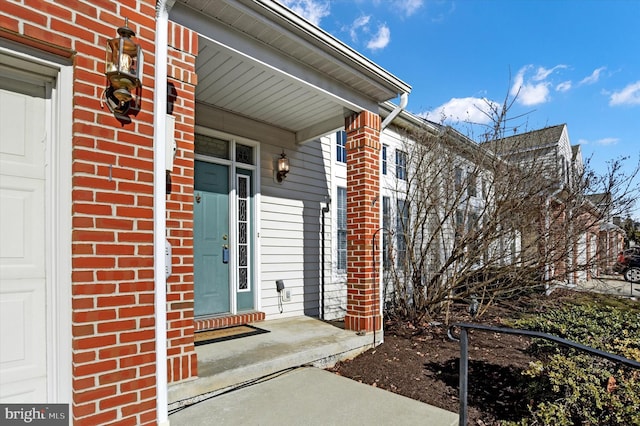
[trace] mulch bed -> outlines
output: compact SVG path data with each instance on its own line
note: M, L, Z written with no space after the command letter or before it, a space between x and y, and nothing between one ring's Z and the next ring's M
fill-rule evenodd
M448 339L446 326L423 324L417 327L410 323L399 321L388 321L386 325L384 343L349 361L339 363L330 370L337 374L454 412L459 411L458 385L460 348L458 343ZM519 420L528 413L526 397L522 385L528 379L521 374L534 359L527 351L531 340L526 337L472 330L469 334L469 361L468 412L469 425L496 425L505 420ZM464 305L454 306L449 322L472 322L500 326L504 318L514 318L523 313L552 308L571 296L570 291L558 291L549 296L540 294L524 297L515 302L504 302L491 307L480 319L474 320L469 316Z

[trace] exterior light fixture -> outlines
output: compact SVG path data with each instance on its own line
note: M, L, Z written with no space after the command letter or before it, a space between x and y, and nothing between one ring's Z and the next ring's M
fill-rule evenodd
M103 94L104 101L116 118L128 120L127 113L132 105L139 106L140 91L142 87L142 80L144 60L143 52L139 44L135 43L131 38L135 36L135 32L128 27L128 19L125 17L125 25L117 29L118 37L108 40L106 47L105 74L108 80L108 85Z
M284 180L290 169L289 160L283 151L280 158L278 159L277 164L277 171L276 178L277 182L281 183Z

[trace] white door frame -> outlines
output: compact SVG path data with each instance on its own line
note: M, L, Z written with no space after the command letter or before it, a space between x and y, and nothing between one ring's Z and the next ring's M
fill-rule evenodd
M71 286L72 172L72 144L73 66L69 63L57 62L39 57L49 55L34 51L27 53L27 48L0 43L0 62L24 71L30 71L42 75L41 79L48 81L47 88L51 94L46 113L47 144L45 161L46 185L45 203L47 212L46 219L46 293L47 349L47 391L49 403L72 403L72 367Z
M251 237L254 242L252 253L253 269L252 273L253 279L251 284L254 289L254 306L253 310L258 311L262 310L260 294L262 289L260 280L261 272L261 258L259 237L261 228L260 216L261 204L261 157L260 142L213 129L199 125L195 125L195 133L230 141L232 148L229 161L197 154L194 155L194 159L228 166L230 175L229 212L229 233L230 243L234 248L236 244L235 237L237 233L236 202L237 168L253 171L252 181L254 188L253 218L254 227ZM230 296L230 314L237 314L236 284L237 280L236 271L237 265L235 257L231 255L229 277L231 287ZM254 158L254 165L235 162L235 143L251 146L255 149Z

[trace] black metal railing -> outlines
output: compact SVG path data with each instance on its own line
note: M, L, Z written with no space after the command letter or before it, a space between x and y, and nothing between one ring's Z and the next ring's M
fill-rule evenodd
M483 331L527 336L539 338L552 341L561 345L571 347L622 364L629 366L633 368L640 369L640 362L617 355L586 346L579 343L548 334L540 332L518 329L496 327L478 324L462 323L451 324L448 330L448 336L451 340L460 342L459 390L459 398L460 402L459 411L459 426L467 426L467 407L468 385L468 330L473 329ZM454 336L453 331L457 327L460 331L459 337Z

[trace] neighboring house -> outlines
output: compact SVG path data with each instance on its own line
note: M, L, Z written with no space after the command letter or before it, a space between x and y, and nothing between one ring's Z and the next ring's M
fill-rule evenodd
M202 0L103 2L89 0L73 2L4 2L0 12L0 139L0 228L2 232L0 274L0 401L70 403L74 424L167 424L167 384L197 377L194 331L269 318L302 315L344 317L346 329L366 333L382 327L378 288L372 282L371 240L380 222L378 206L381 142L379 104L409 93L412 87L276 2L268 0ZM130 102L109 88L105 72L105 48L126 20L145 56L141 90L132 109L124 111ZM322 137L340 128L346 132L346 192L334 195L330 163L334 154ZM332 274L331 257L322 250L328 235L341 243L325 246L339 251L340 284L322 283ZM329 305L336 290L346 294L346 302L338 309ZM282 280L291 300L281 304L275 281ZM334 214L360 227L332 226ZM289 173L278 176L278 162L287 157Z
M536 181L547 200L543 214L546 231L549 235L549 247L541 247L541 253L557 250L562 253L549 256L554 260L546 267L546 278L569 284L590 279L606 271L610 261L606 260L612 251L607 246L618 246L610 236L603 236L604 229L600 229L607 220L607 213L610 208L610 202L606 206L583 193L583 177L584 165L580 145L571 146L566 124L562 124L503 138L484 145L506 159L530 171L534 168L536 174L540 174L544 179Z
M571 145L566 124L560 124L499 139L482 144L514 164L518 164L523 167L530 166L535 160L537 169L543 173L545 178L549 180L549 189L560 189L567 186L573 187L575 178L579 175L582 167L582 159L579 147L573 148Z
M626 232L611 214L612 206L611 194L602 193L600 194L593 194L587 197L588 201L596 207L599 212L604 212L598 231L597 258L598 274L609 274L614 273L613 268L617 260L619 253L624 250L625 246Z

